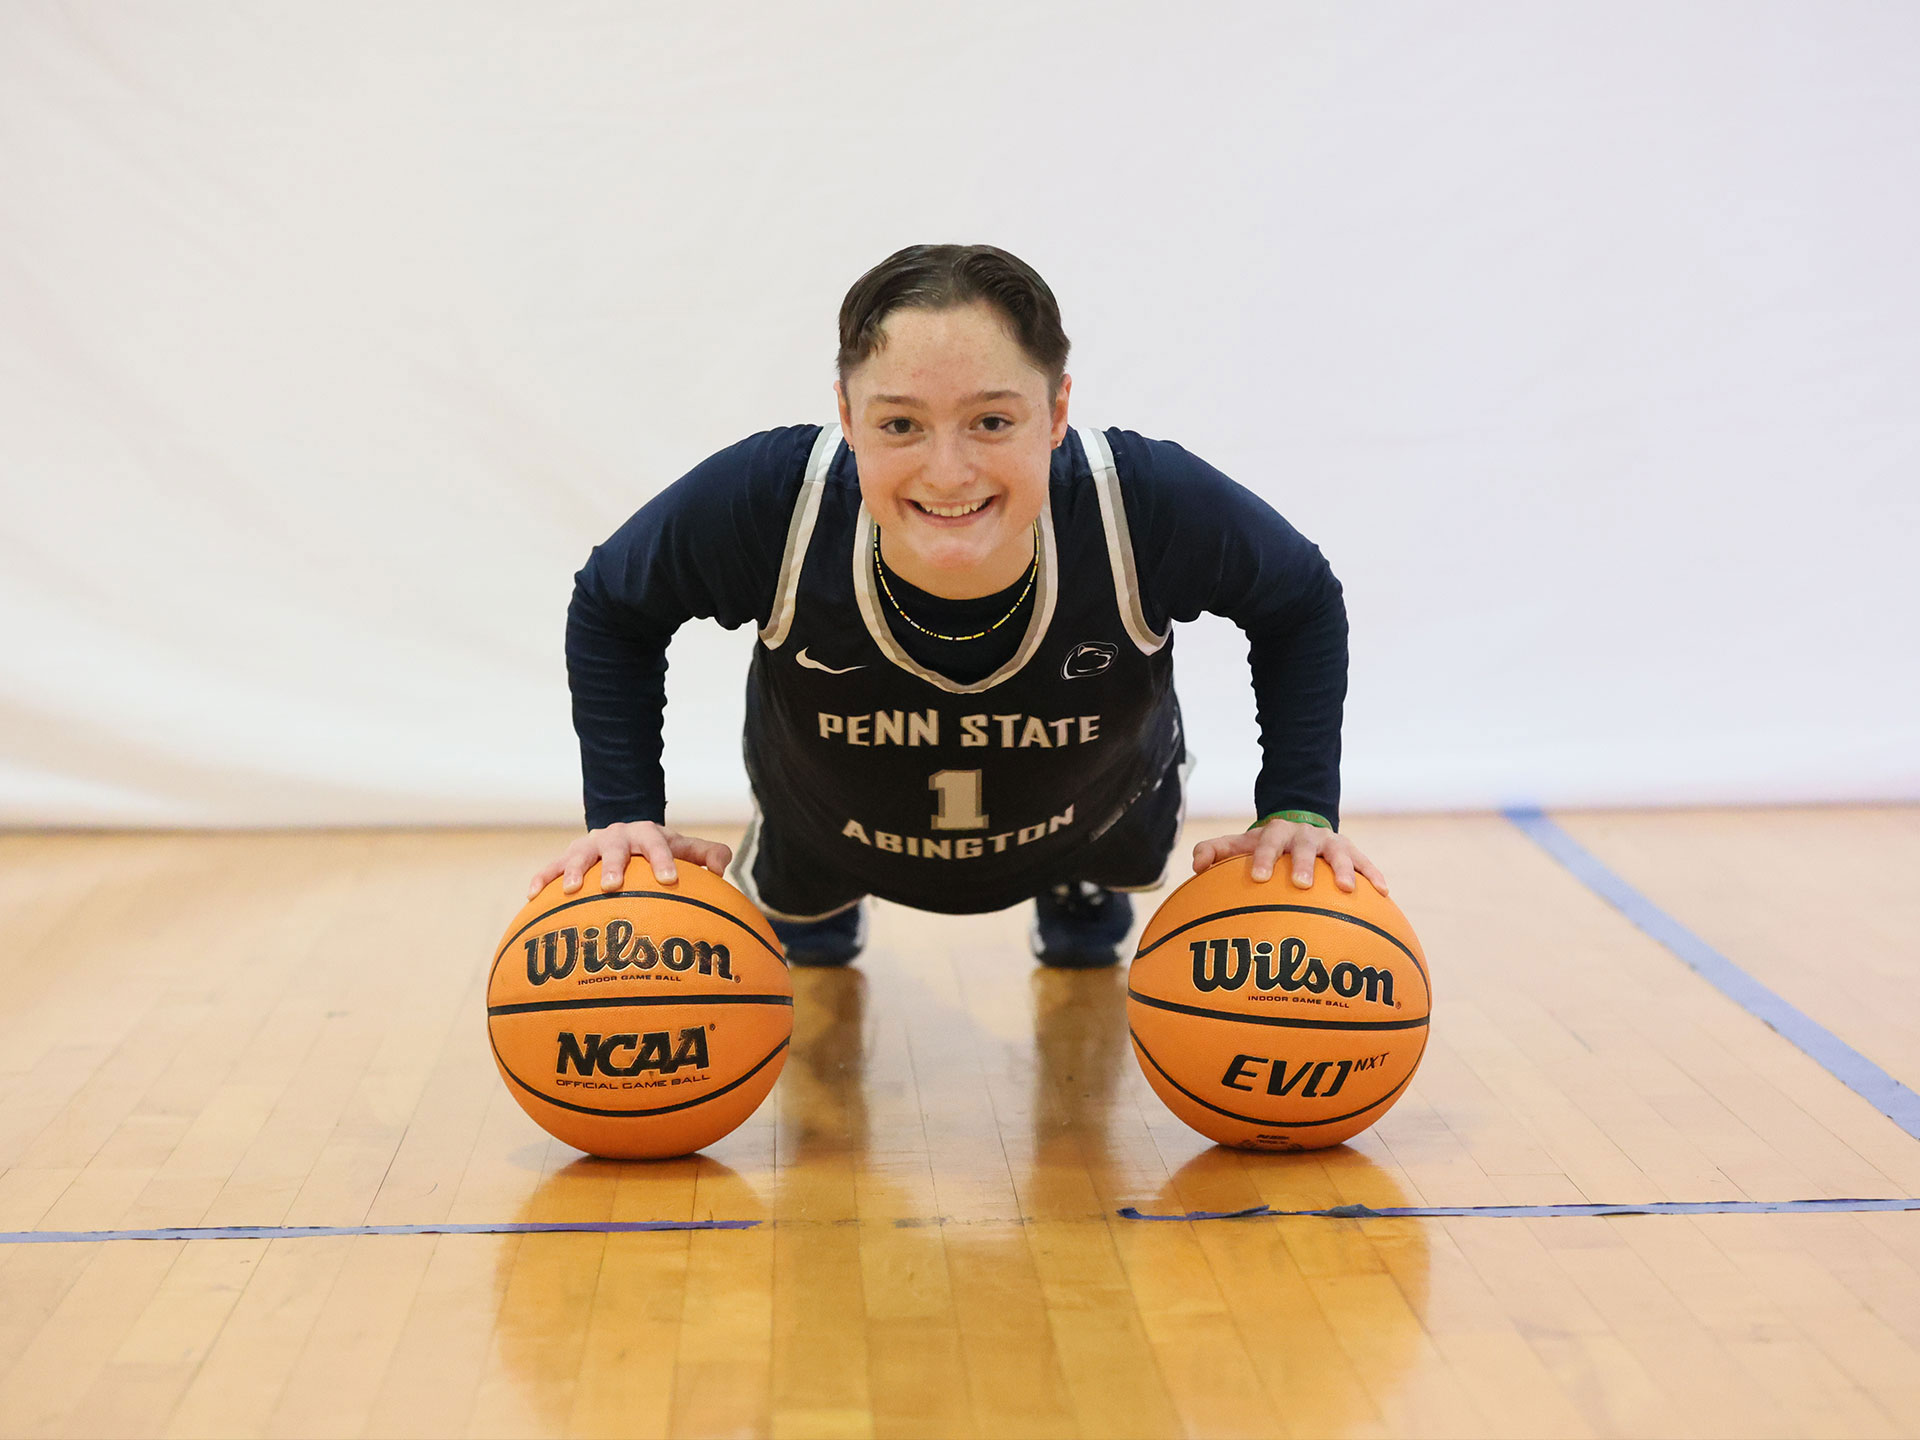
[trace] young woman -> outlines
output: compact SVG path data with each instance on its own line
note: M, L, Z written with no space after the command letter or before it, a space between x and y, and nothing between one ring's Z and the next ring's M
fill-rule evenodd
M724 872L768 914L795 964L845 964L862 948L866 895L947 913L987 911L1035 898L1034 952L1045 964L1112 965L1133 918L1125 892L1156 887L1181 829L1187 756L1172 675L1171 623L1209 610L1246 630L1263 750L1251 830L1196 845L1193 869L1245 852L1259 881L1288 853L1295 885L1310 885L1316 855L1348 891L1358 870L1384 891L1384 877L1337 829L1340 723L1346 685L1346 622L1340 587L1320 553L1264 502L1173 443L1069 425L1068 343L1051 290L1029 266L994 246L910 246L859 278L841 306L837 424L764 431L708 459L636 513L578 572L566 645L590 830L534 877L530 894L560 875L571 893L598 861L604 888L616 888L634 855L670 885L679 859ZM757 812L740 850L665 829L661 730L667 645L678 626L693 616L759 627L748 683L745 754Z

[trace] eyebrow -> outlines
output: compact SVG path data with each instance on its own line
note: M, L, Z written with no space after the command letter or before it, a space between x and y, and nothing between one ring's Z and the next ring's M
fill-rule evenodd
M964 397L960 403L971 404L1010 398L1024 398L1021 391L1007 389L980 392ZM916 397L901 395L875 395L868 398L867 404L924 407L926 402Z

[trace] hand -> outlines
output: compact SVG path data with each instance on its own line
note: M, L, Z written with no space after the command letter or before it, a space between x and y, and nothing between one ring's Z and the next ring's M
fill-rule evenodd
M722 875L733 855L728 845L683 835L652 822L626 822L602 827L574 840L559 857L534 874L528 893L531 899L557 876L564 876L563 893L571 894L581 887L585 872L598 860L602 870L602 888L609 891L621 888L628 860L637 855L648 863L657 882L669 885L676 883L675 858L690 860Z
M1341 834L1312 825L1275 819L1253 831L1199 842L1194 851L1193 868L1197 874L1233 855L1252 854L1251 879L1263 883L1270 879L1280 854L1292 853L1293 885L1303 889L1312 886L1316 854L1328 862L1337 885L1343 892L1353 892L1355 870L1367 877L1382 896L1389 892L1383 873Z

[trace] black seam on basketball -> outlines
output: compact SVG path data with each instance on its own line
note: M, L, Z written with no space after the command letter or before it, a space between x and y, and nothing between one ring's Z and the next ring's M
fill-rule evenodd
M1390 942L1410 959L1419 970L1431 996L1430 980L1421 959L1401 940L1385 929L1363 919L1334 910L1300 905L1275 904L1241 907L1213 912L1182 924L1136 952L1134 961L1143 958L1179 934L1210 921L1253 913L1286 912L1316 915L1354 925L1367 930Z
M503 1072L525 1091L542 1102L577 1113L608 1118L635 1118L655 1116L692 1108L718 1098L743 1084L767 1065L790 1044L790 1037L783 1039L749 1070L726 1085L706 1095L666 1106L642 1110L610 1110L578 1105L552 1097L534 1088L515 1074L500 1055L489 1031L489 1044Z
M1308 1121L1285 1121L1241 1114L1216 1105L1193 1093L1167 1072L1130 1027L1128 1032L1134 1043L1163 1078L1183 1095L1205 1108L1232 1119L1271 1129L1299 1129L1335 1124L1358 1117L1392 1100L1414 1078L1412 1070L1389 1092L1370 1104L1343 1115ZM1415 1070L1420 1057L1415 1056Z
M566 909L598 900L618 898L625 896L664 899L701 908L725 919L760 943L787 969L791 969L782 951L769 946L763 936L737 917L707 902L665 892L625 889L588 896L583 896L553 907L530 920L503 941L489 969L489 991L500 962L509 948L527 932L542 921Z
M1200 1017L1289 1028L1341 1030L1405 1030L1429 1026L1430 1017L1406 1020L1383 1021L1329 1020L1302 1019L1225 1011L1193 1006L1143 994L1129 987L1127 994L1129 999L1156 1008Z
M488 1017L567 1009L591 1009L644 1006L766 1005L792 1007L794 1003L792 996L723 994L684 996L654 995L618 997L586 997L495 1005L488 1006Z

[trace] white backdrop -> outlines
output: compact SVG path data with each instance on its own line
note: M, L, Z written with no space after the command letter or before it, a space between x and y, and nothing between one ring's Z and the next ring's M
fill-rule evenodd
M1346 585L1355 639L1345 767L1348 809L1920 796L1920 184L1920 7L1905 3L1014 4L50 4L5 0L0 35L0 822L86 825L578 820L578 779L560 648L570 578L592 544L698 458L758 428L829 417L835 311L859 271L910 241L993 241L1031 260L1056 288L1075 347L1075 418L1179 440L1263 494L1322 546ZM673 647L668 779L680 819L743 814L738 699L750 636L698 625ZM1256 757L1239 634L1203 621L1178 640L1200 810L1244 812Z

